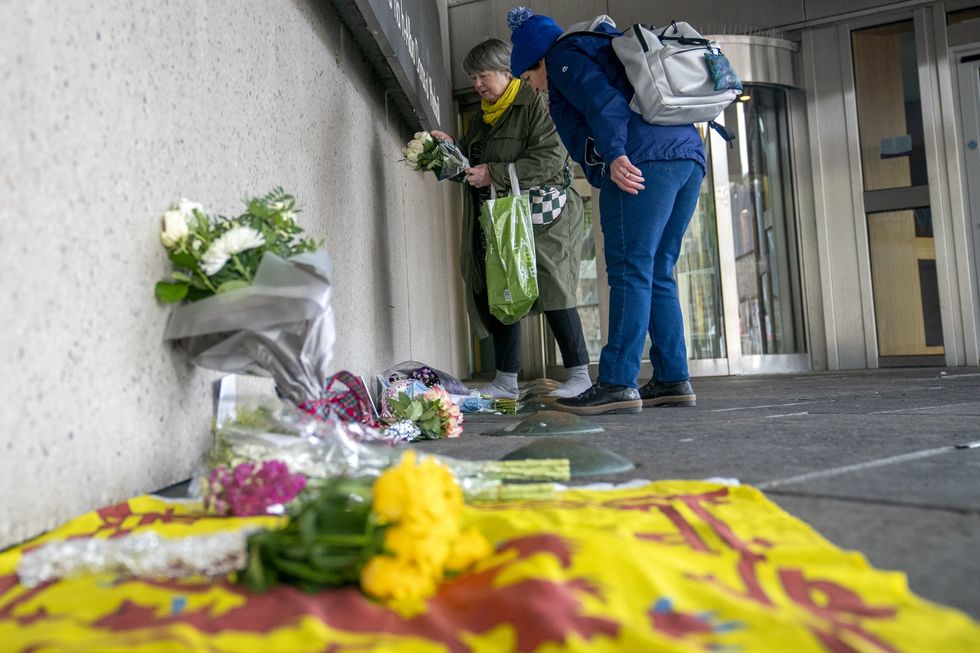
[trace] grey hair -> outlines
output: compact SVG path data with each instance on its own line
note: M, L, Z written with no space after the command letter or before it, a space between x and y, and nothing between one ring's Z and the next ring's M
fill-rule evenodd
M467 75L473 75L481 72L493 70L510 74L510 67L511 45L499 39L491 38L477 45L470 50L462 62L463 69Z

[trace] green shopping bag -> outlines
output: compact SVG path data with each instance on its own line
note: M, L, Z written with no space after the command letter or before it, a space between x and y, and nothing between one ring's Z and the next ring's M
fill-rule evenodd
M538 296L536 261L529 200L528 195L521 193L516 173L516 168L512 162L508 167L512 187L510 196L496 197L496 192L491 184L491 198L482 204L480 216L480 223L486 237L487 247L485 265L487 290L490 313L506 325L516 323L526 315Z

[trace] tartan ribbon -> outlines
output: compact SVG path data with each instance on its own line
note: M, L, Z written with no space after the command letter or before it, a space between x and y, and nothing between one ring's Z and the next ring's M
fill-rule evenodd
M361 423L373 427L380 426L372 415L371 402L367 389L361 380L346 370L341 370L333 375L328 379L322 396L318 399L300 403L299 407L307 413L325 422L332 412L340 421Z

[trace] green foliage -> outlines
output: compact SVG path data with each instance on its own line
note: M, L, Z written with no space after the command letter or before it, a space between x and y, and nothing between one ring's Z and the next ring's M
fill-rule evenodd
M179 301L187 296L189 287L187 283L176 283L158 282L155 287L155 293L158 299L165 303L174 303Z
M239 581L254 590L263 592L280 583L292 584L311 592L326 587L334 587L357 583L362 567L370 557L381 550L383 542L383 529L379 528L371 514L373 477L335 477L328 480L301 504L300 508L282 529L260 531L250 536L248 542L248 567L237 576Z
M163 302L196 301L217 294L245 288L250 285L266 252L270 252L282 258L290 258L302 253L315 251L322 244L308 238L302 238L303 230L294 219L298 211L294 197L278 187L266 195L246 200L246 212L234 218L219 215L207 216L199 207L185 201L173 207L165 216L178 216L186 227L172 234L167 232L166 226L161 236L174 269L169 280L158 283L155 290L158 298ZM224 264L220 265L222 257L213 255L222 248L220 239L230 231L242 228L252 230L261 236L261 244L250 246L240 251L229 252ZM210 250L212 260L218 260L220 268L209 271L207 254Z
M443 425L440 413L440 404L438 400L430 400L420 396L413 399L405 392L388 401L395 421L410 420L418 426L421 432L421 439L428 440L439 439L443 432Z

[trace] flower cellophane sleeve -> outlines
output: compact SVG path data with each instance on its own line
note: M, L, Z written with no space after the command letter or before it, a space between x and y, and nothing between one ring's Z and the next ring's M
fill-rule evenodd
M265 253L251 286L213 296L200 301L176 306L172 312L164 334L164 339L175 343L193 364L218 371L272 377L280 395L296 403L318 399L323 392L328 376L336 334L332 305L332 270L329 258L324 252L311 252L284 259L270 253Z
M278 460L285 462L291 472L302 474L313 483L340 476L375 476L398 460L405 449L379 430L362 424L342 421L331 415L325 420L320 420L285 402L269 396L238 396L233 399L235 410L216 422L214 443L207 457L207 466L211 468L221 465L231 468L239 464ZM569 478L569 462L564 459L556 461L483 461L461 460L446 456L422 454L422 458L432 457L452 471L468 499L505 495L507 481L521 482L516 486L547 494L553 490L552 482L566 482ZM202 486L199 481L192 485L196 494ZM537 486L527 481L540 481Z
M409 378L412 373L417 370L428 368L436 375L439 384L449 393L455 395L470 395L470 390L456 377L419 361L409 360L394 365L382 373L381 377L387 382L403 378Z
M433 170L440 182L449 179L453 179L462 175L466 168L470 167L469 161L456 144L452 142L443 140L438 141L441 152L441 165Z

